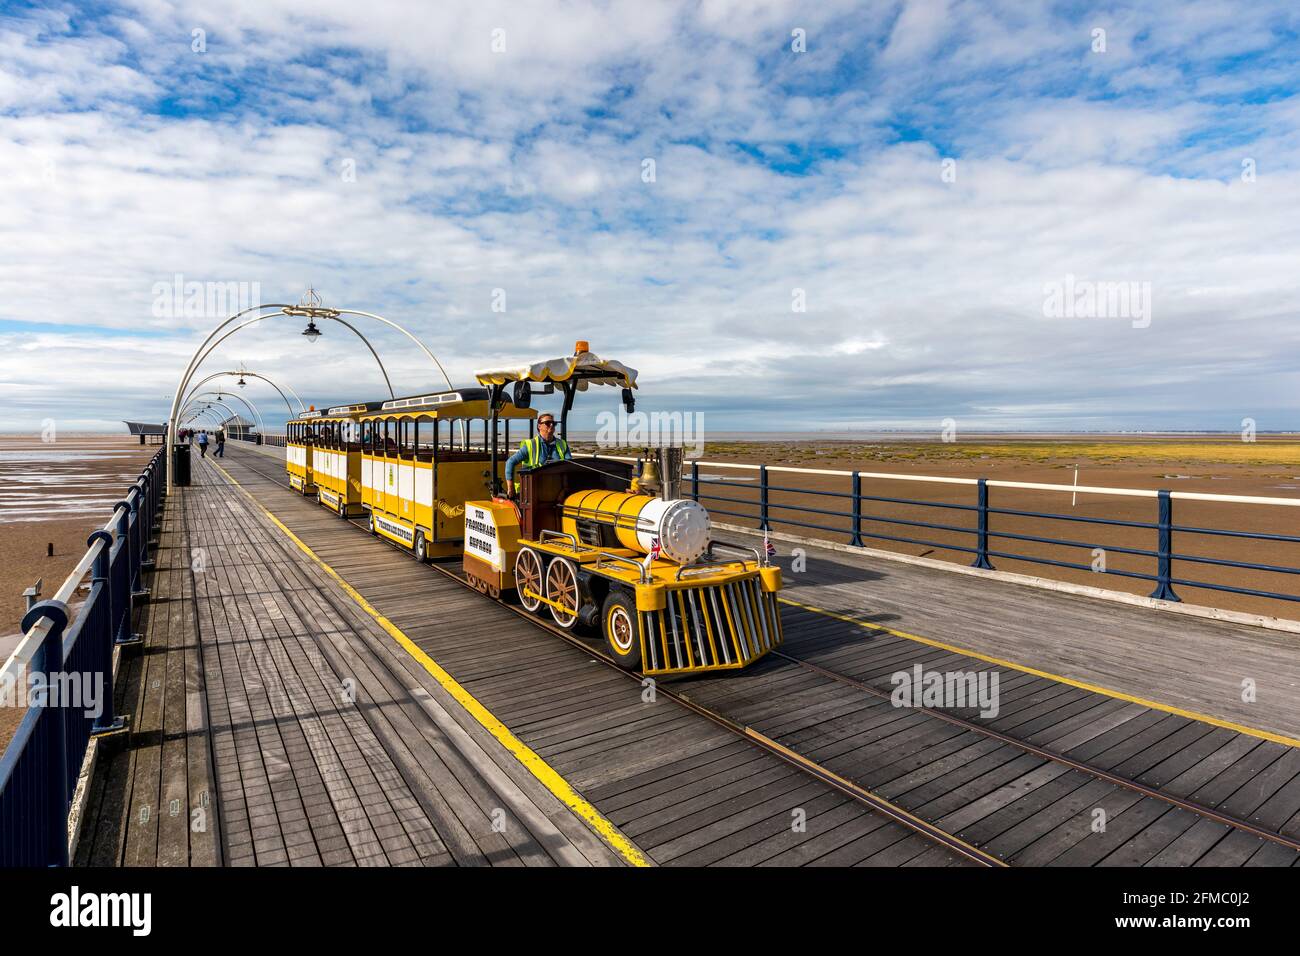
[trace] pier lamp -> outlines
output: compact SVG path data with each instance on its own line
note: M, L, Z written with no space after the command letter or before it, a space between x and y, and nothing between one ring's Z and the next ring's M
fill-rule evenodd
M313 288L309 287L297 306L285 308L283 313L290 316L307 317L309 322L301 334L307 337L309 342L314 342L322 333L315 323L316 317L338 319L339 315L339 310L324 307L322 298Z

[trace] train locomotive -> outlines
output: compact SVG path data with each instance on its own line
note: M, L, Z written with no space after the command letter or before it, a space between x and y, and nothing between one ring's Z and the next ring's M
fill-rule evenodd
M619 386L628 412L635 407L636 370L593 354L585 341L569 356L530 365L477 372L478 386L305 412L289 424L286 453L287 483L341 517L365 516L368 530L409 551L420 561L460 558L467 582L492 598L518 601L529 614L549 617L560 629L598 629L618 666L655 676L744 668L783 642L780 608L781 573L760 550L714 540L707 510L681 493L682 448L650 449L637 469L628 460L596 456L555 460L521 473L518 495L504 494L504 451L535 432L534 390L563 397L559 434L567 441L567 418L577 395L594 386Z
M528 613L548 616L563 630L583 626L599 629L617 665L653 676L743 668L779 645L783 637L778 595L782 585L781 573L760 550L714 540L707 511L698 502L680 496L683 449L666 447L649 450L639 470L623 460L597 457L552 461L521 473L519 493L511 498L497 480L491 498L466 501L463 570L474 587L491 596L515 596ZM567 419L577 394L598 385L619 386L629 413L635 406L636 370L597 356L581 341L571 356L527 366L480 371L475 378L489 390L492 415L500 410L530 408L534 383L547 393L563 393L559 435L567 439ZM496 475L499 450L493 442L491 474Z

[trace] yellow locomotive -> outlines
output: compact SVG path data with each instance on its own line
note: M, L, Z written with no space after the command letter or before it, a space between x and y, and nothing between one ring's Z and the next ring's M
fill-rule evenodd
M617 664L649 674L674 674L742 668L782 643L782 628L777 595L782 585L781 572L758 550L712 540L708 512L696 501L679 497L683 449L663 447L648 455L638 475L627 461L599 457L552 461L523 473L517 501L502 496L499 478L490 498L465 502L463 568L476 588L495 597L513 591L529 613L549 615L559 627L569 629L580 623L600 629ZM597 384L621 387L628 412L633 410L636 370L597 356L581 341L571 356L527 366L480 371L475 378L489 390L491 415L514 414L531 406L533 382L564 395L559 432L567 440L567 418L577 393ZM492 475L499 477L495 437L490 451Z

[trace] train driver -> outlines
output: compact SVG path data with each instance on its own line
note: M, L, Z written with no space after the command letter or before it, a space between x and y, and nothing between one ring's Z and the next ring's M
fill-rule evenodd
M514 477L516 468L521 465L530 470L538 467L552 460L567 460L572 458L568 444L564 439L556 437L556 425L554 416L547 411L539 416L537 423L538 433L535 437L523 441L518 450L506 461L506 486L507 494L513 496L519 494L520 484Z

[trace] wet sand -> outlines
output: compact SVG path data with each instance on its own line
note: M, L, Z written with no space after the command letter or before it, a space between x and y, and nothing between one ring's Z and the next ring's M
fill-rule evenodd
M121 499L159 445L139 446L138 439L124 435L61 435L52 443L43 443L38 436L0 435L0 661L8 657L17 643L24 607L23 590L43 578L42 597L51 598L85 553L89 534L109 520L113 505ZM22 710L0 706L0 746L7 742ZM46 555L52 543L54 556Z

